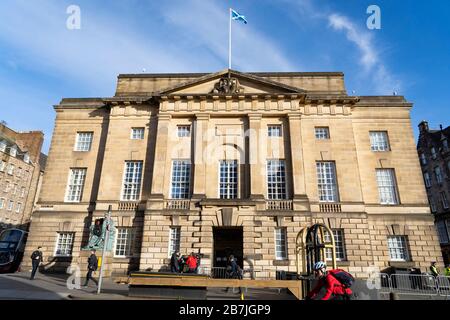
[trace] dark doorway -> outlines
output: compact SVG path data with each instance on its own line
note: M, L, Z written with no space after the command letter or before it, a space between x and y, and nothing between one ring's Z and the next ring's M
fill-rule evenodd
M243 269L243 227L213 227L214 247L214 261L213 263L214 267L227 267L227 260L230 255L234 255L237 260L238 265Z

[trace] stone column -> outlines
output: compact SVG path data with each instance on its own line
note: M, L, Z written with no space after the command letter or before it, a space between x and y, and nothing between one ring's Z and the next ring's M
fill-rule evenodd
M257 113L253 113L248 115L249 123L249 136L248 134L249 141L248 148L250 171L250 199L264 199L265 189L266 184L264 179L262 178L265 170L265 145L263 146L261 145L264 132L261 128L261 122L262 114Z
M194 153L192 157L193 161L194 176L193 177L193 193L192 198L196 199L200 199L205 198L206 192L206 168L207 162L204 155L207 145L207 133L210 116L211 115L202 113L196 115L196 119L194 131L194 148L193 146Z
M169 134L169 126L171 118L171 114L158 114L158 128L157 132L155 152L154 167L152 185L151 191L152 197L156 197L163 198L164 191L164 180L166 177L170 168L166 168L168 150Z
M301 135L301 114L293 114L288 114L289 128L289 141L290 141L289 145L292 168L292 184L293 188L292 193L294 199L306 194L305 179L304 174L302 140Z

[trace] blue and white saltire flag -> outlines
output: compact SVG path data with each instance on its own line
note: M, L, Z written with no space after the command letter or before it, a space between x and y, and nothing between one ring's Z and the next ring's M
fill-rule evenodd
M246 25L247 23L247 21L244 15L239 14L238 12L232 9L231 8L231 13L232 17L231 15L232 20L241 21L245 23Z

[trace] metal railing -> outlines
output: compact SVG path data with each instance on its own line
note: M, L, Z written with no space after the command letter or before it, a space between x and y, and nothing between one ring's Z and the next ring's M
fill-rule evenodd
M208 274L210 278L215 279L229 279L234 277L229 273L225 267L213 267L211 268L203 268L203 273L201 274ZM255 279L255 270L254 270L250 268L248 269L243 269L242 272L242 277L245 279Z
M380 293L393 293L414 295L441 296L450 297L450 277L442 276L435 277L429 274L423 274L419 275L415 274L394 274L390 275L382 273L380 276L381 284Z

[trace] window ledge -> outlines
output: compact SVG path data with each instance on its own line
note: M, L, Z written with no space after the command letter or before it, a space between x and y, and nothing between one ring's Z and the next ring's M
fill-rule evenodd
M415 263L412 261L389 261L389 266L396 268L411 268L415 267Z
M336 265L339 267L348 267L350 266L350 262L346 260L341 260L343 261L336 261Z
M52 261L57 260L59 262L71 262L73 258L73 256L64 256L58 255L48 256L48 261Z
M273 265L276 266L288 266L290 265L290 261L286 259L287 260L273 260Z

